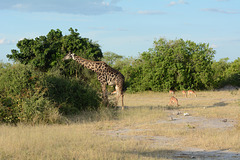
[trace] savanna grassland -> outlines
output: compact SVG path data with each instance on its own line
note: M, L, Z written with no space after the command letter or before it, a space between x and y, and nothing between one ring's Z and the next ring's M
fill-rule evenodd
M240 127L239 123L240 107L240 90L234 90L232 91L206 91L196 92L197 96L184 97L181 92L176 92L174 96L178 99L180 106L168 106L170 97L169 93L157 92L147 92L125 95L125 105L128 107L123 111L119 109L107 109L103 108L96 112L86 112L74 117L67 117L67 123L55 125L28 125L18 124L17 126L3 125L0 126L0 159L65 159L147 159L191 159L195 158L200 159L238 159L240 152Z

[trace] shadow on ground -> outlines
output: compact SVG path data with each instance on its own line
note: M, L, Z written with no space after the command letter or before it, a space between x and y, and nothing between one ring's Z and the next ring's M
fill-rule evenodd
M146 152L131 151L126 153L131 154L137 154L139 157L140 159L141 157L148 158L161 159L163 158L167 159L180 160L196 159L213 160L239 160L240 158L240 153L232 152L231 152L227 150L223 150L209 151L199 150L195 149L194 151L186 151L168 150L157 150Z
M228 103L222 102L217 102L219 103L215 103L211 106L206 107L208 108L217 107L223 107L228 105Z

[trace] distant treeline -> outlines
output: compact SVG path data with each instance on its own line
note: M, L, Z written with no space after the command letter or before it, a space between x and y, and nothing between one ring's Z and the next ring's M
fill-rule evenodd
M224 58L217 61L213 61L215 52L208 44L203 43L197 44L191 41L184 41L183 39L171 40L167 41L166 39L161 38L154 42L154 47L140 54L138 58L126 58L111 52L104 53L104 60L113 67L121 71L126 79L127 91L132 92L146 91L149 90L156 91L181 90L189 89L200 90L210 90L220 88L226 85L240 86L240 58L239 58L232 62L228 62L229 58Z
M150 90L155 91L166 91L170 89L177 90L189 89L200 90L209 90L222 87L226 85L240 86L240 57L232 62L228 62L228 58L224 58L217 62L213 60L215 52L208 44L203 43L197 44L191 41L184 41L183 39L171 40L161 39L154 41L154 47L140 54L137 58L121 56L115 53L110 52L102 53L100 45L86 38L82 38L76 29L69 28L70 35L63 35L59 29L50 31L46 36L41 36L34 39L26 39L20 40L17 44L18 50L14 49L6 56L17 63L13 64L0 63L0 122L13 123L23 122L26 123L55 123L61 121L61 115L78 113L79 111L97 109L102 106L101 97L97 92L101 90L95 74L73 61L62 61L62 58L70 51L84 58L96 61L102 60L121 72L125 77L126 84L125 85L126 92L137 92Z

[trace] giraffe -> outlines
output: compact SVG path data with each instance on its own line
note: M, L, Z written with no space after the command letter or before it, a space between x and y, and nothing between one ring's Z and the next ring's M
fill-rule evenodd
M113 86L114 85L115 85L116 93L117 93L116 97L117 103L121 95L122 99L122 109L124 109L124 103L123 99L124 95L123 94L124 76L118 71L112 68L102 61L94 61L88 60L76 55L73 53L69 52L63 59L64 60L72 59L74 60L86 68L91 70L97 73L97 77L99 82L101 83L102 91L102 96L105 104L109 103L108 102L107 88L106 90L107 85Z

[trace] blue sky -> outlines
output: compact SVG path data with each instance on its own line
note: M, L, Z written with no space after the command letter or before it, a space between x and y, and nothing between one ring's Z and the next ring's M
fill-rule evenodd
M12 49L17 49L16 43L23 38L34 38L42 35L46 35L51 29L60 29L64 35L69 34L68 28L78 29L81 36L88 38L100 45L103 52L110 51L127 57L131 56L136 57L141 53L153 47L153 41L163 37L169 40L179 39L190 40L199 43L209 43L211 47L216 50L215 60L228 57L232 61L240 57L240 0L0 0L0 60L7 62L6 54L10 54Z

